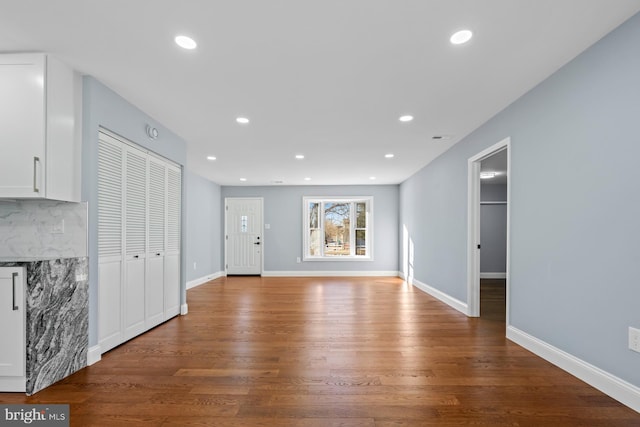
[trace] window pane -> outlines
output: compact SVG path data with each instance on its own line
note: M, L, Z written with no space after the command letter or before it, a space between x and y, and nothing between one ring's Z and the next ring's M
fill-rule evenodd
M318 217L319 215L319 203L317 203L313 202L309 204L309 228L313 229L319 227Z
M366 256L367 255L366 250L366 231L364 230L356 230L356 255L362 256Z
M338 202L324 202L324 208L325 246L325 256L346 256L350 255L349 239L350 233L350 203Z
M310 230L309 243L309 256L321 256L321 234L319 229Z
M329 197L305 197L303 199L303 224L306 246L304 250L304 258L315 261L323 258L341 261L352 259L363 260L369 259L373 252L373 211L373 197L366 197L348 198L343 196Z
M366 203L362 202L358 202L360 203L356 203L357 223L356 228L366 228L367 224L366 223Z

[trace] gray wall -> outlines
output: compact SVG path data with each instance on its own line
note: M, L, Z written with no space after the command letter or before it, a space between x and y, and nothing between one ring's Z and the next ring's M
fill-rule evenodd
M507 201L507 184L493 184L489 183L481 182L481 202L486 202Z
M256 187L222 186L222 197L264 197L264 222L270 225L270 229L265 230L264 241L265 272L278 271L398 271L398 192L399 188L396 184L384 186L274 186ZM296 257L302 258L302 236L303 232L302 217L302 200L303 196L374 196L374 261L311 261L296 263Z
M222 225L221 190L220 186L196 174L187 171L185 175L186 180L185 185L187 206L186 213L187 220L186 229L186 280L190 281L223 271L221 245Z
M481 247L480 256L480 269L481 273L506 273L506 248L507 226L507 204L481 204L480 211L480 237ZM481 202L485 202L490 201L494 202L499 201L503 202L507 200L507 184L491 184L483 182L481 186Z
M400 224L406 226L415 248L415 278L466 302L467 159L507 137L511 137L511 212L510 325L640 387L640 355L627 349L627 326L640 327L638 304L640 300L640 261L637 241L640 234L640 198L637 193L640 174L636 159L640 156L640 54L640 15L636 15L620 27L493 118L400 186Z
M98 130L101 126L181 165L185 165L186 157L186 143L167 129L92 77L86 75L83 80L82 191L82 200L88 202L89 266L89 347L98 343L98 297L97 293L98 265L98 223L97 200L98 181L97 177L98 165ZM160 138L152 141L146 136L146 124L158 128ZM184 271L183 267L181 283L183 304L185 300ZM182 265L185 259L184 242L185 236L182 232ZM184 207L185 201L183 197L182 230L185 222Z

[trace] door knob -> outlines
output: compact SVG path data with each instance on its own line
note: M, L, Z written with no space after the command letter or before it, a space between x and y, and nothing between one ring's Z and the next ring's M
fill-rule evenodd
M254 245L260 245L260 242L254 242Z

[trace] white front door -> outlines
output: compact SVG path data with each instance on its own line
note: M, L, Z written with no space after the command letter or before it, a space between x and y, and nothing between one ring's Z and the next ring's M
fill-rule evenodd
M227 274L250 275L260 275L262 271L262 253L263 247L262 224L262 215L263 200L259 198L225 198L225 204L226 208L225 223L226 245L226 268Z

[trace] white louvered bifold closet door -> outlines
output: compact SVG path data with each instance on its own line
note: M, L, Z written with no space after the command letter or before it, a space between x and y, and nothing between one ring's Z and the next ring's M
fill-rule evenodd
M98 174L99 178L98 193L98 208L99 224L98 228L99 242L99 257L117 256L119 260L122 254L122 172L123 152L122 147L107 140L100 140L99 147L99 163Z
M99 255L98 270L98 305L99 309L98 320L98 341L103 352L123 342L122 323L122 288L123 236L123 173L124 151L122 144L118 141L100 132L98 151L98 251Z
M126 147L125 168L125 280L124 306L125 339L129 339L139 334L145 330L145 276L146 240L147 192L147 157L145 153L130 147Z
M101 131L99 141L99 193L98 197L99 223L99 337L100 351L104 352L178 314L180 310L181 256L181 168L169 161L145 150L106 131Z
M166 236L167 240L165 258L165 305L165 318L167 319L180 313L180 280L181 226L181 198L182 190L181 169L173 166L167 166L167 192L166 225L167 223Z
M148 244L146 264L146 308L146 327L150 328L164 321L164 258L165 254L166 192L166 166L164 161L149 156L148 209Z

